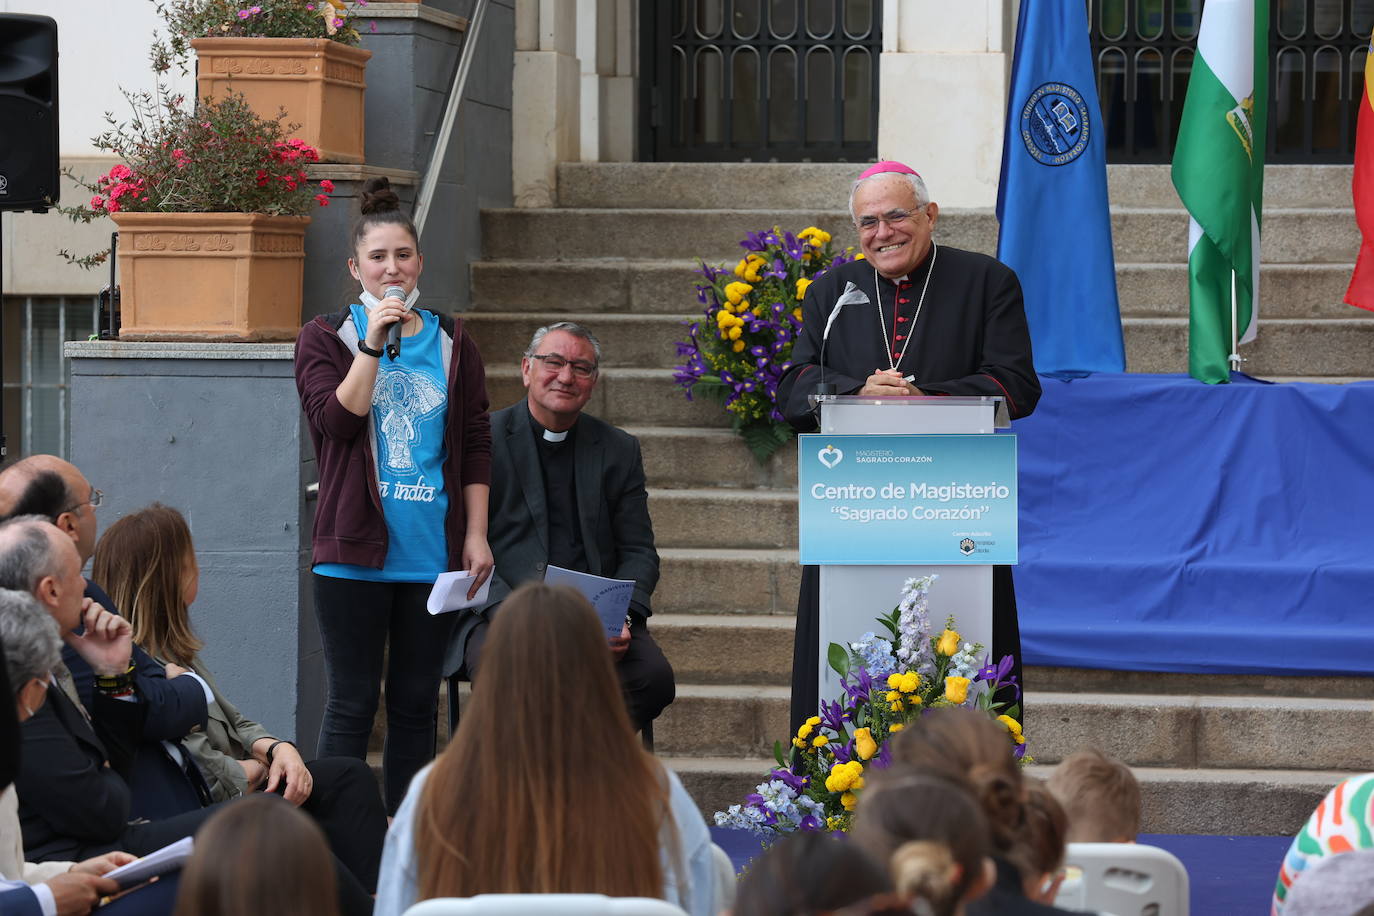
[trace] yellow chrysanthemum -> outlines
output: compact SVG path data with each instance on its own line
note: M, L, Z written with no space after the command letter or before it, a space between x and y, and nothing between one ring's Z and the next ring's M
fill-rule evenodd
M742 340L735 340L732 345L732 350L737 353L742 352L745 348L745 342Z
M923 701L919 694L912 694L906 697L906 701L909 706L914 708L922 705Z
M901 693L896 690L892 690L887 693L885 698L887 702L891 703L895 702L899 702L903 699Z
M800 726L797 732L797 737L801 739L809 739L814 727L809 721Z
M813 716L805 720L805 724L815 727L821 725L821 718L818 716Z
M803 749L806 747L806 742L800 738L793 738L792 741L793 744L796 748Z
M861 252L855 256L855 260L861 260L866 258L866 255Z
M729 329L728 334L728 338L737 342L742 335L742 326L736 325Z
M807 241L815 247L821 247L830 241L832 237L830 233L813 226L811 226L802 230L797 236L799 240Z
M902 674L898 688L902 693L914 693L919 689L921 681L919 673L909 671Z
M1020 744L1025 743L1021 725L1014 719L1006 715L997 716L997 721L1003 725L1012 736L1015 743Z
M813 281L809 278L803 277L796 280L796 298L799 302L804 299L807 290Z
M739 282L732 282L726 286L724 291L727 299L732 305L737 305L753 290L753 286L747 283Z
M812 746L818 748L826 746L829 741L828 736L821 734L812 739Z
M802 319L802 307L797 307L793 309L792 314L794 319L800 322Z
M840 800L842 805L846 811L854 811L857 806L857 797L851 790L843 793Z
M956 676L950 676L945 678L945 698L950 702L956 704L962 704L966 701L970 682L968 678Z
M901 700L891 702L890 707L891 711L896 712L901 712L903 709L903 704Z
M900 731L904 729L904 723L895 723L890 726L889 731L891 733L895 733Z
M863 765L858 760L837 764L831 768L825 782L826 790L832 792L844 792L863 787Z
M936 649L940 654L947 656L954 656L959 650L959 646L961 638L957 632L950 629L945 629L938 638Z
M855 730L854 736L855 740L855 750L861 760L867 760L872 758L877 751L877 745L871 735L871 730L868 728L860 728Z
M900 688L902 673L894 672L888 676L886 683L889 688L895 690Z

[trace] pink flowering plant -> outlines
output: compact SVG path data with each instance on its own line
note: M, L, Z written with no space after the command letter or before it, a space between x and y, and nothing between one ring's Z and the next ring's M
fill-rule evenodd
M304 38L328 39L349 45L357 45L361 38L354 19L357 8L367 7L367 0L356 0L351 7L342 0L169 0L156 0L156 10L166 21L168 34L165 44L155 45L155 51L178 62L185 73L193 39L213 37Z
M299 216L327 203L334 184L327 180L312 185L305 168L319 159L317 151L299 139L291 138L282 118L264 119L255 114L239 93L216 99L203 99L193 107L163 87L156 93L125 93L133 112L131 119L122 123L107 115L111 128L92 140L98 148L115 154L121 161L92 183L66 169L64 173L93 194L86 205L58 208L74 220L84 222L117 212L235 212ZM63 250L63 257L88 268L103 262L109 252L77 257Z
M801 830L848 831L869 771L891 764L890 739L929 709L962 706L983 710L1008 732L1008 753L1026 763L1026 741L1018 720L1020 688L1011 672L1015 661L1009 654L994 664L989 655L978 661L983 646L962 641L951 614L942 632L931 631L927 596L935 576L906 580L898 605L889 613L878 618L885 635L868 632L850 645L830 644L827 663L841 677L841 696L821 705L818 715L805 720L787 746L777 741L773 748L777 765L744 801L714 815L717 826L746 830L765 839Z
M760 465L794 437L792 429L784 420L777 401L778 384L789 367L793 344L803 321L801 305L808 285L832 266L853 260L852 249L836 252L829 233L813 225L794 235L779 228L749 234L740 244L745 256L731 269L702 262L698 272L706 281L696 286L698 301L705 305L704 319L688 323L690 340L677 344L678 356L685 360L675 368L674 382L684 388L689 401L698 393L718 399L731 415L733 430L742 437Z

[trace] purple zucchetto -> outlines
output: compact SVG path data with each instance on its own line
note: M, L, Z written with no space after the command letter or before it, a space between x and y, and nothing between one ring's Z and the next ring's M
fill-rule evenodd
M892 160L885 160L876 163L863 171L859 177L859 181L876 175L885 173L902 174L907 174L920 177L918 172L903 163Z

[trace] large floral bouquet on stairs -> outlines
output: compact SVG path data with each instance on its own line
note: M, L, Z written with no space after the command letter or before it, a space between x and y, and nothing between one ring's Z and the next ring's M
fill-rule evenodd
M927 596L935 575L906 581L898 606L878 619L885 633L868 632L847 646L829 645L828 663L841 676L842 696L822 704L818 715L806 720L787 746L775 742L774 754L778 764L744 801L714 815L717 826L744 829L763 837L803 830L848 830L868 772L891 763L889 739L930 708L965 706L983 710L1007 730L1009 754L1026 762L1026 741L1017 718L1020 702L999 699L998 694L1019 696L1010 654L994 664L990 655L979 661L983 646L962 641L951 614L941 632L932 631Z
M732 417L732 424L761 465L794 436L777 405L777 386L790 364L793 344L802 323L801 303L811 280L831 267L854 259L849 248L837 253L831 243L831 234L813 225L794 235L779 228L749 234L740 244L745 256L730 270L726 266L712 267L703 260L698 272L706 281L696 287L699 301L705 305L704 319L689 324L690 339L677 345L679 356L686 360L675 368L675 383L683 387L689 400L698 392L719 399Z

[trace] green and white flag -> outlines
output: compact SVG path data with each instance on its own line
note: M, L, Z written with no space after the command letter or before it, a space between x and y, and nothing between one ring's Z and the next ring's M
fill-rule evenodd
M1258 314L1258 290L1264 154L1267 121L1269 0L1206 0L1172 166L1172 180L1189 214L1189 288L1190 294L1189 373L1206 383L1228 382L1233 332L1241 343L1255 339ZM1232 321L1232 276L1234 271L1235 328Z

